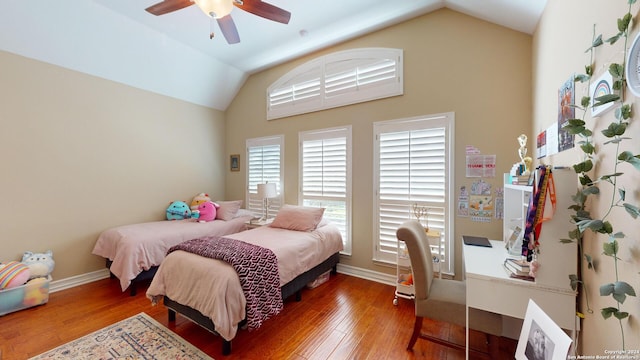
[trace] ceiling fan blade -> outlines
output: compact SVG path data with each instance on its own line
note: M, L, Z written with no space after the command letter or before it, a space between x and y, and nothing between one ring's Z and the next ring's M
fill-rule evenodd
M164 0L145 9L148 12L152 14L157 16L172 12L189 6L195 4L190 0Z
M233 20L230 15L226 15L226 16L216 19L219 26L225 38L229 44L235 44L240 42L239 35L235 24Z
M267 19L285 24L288 24L292 13L275 6L265 2L258 0L243 0L241 4L233 3L239 8L253 14Z

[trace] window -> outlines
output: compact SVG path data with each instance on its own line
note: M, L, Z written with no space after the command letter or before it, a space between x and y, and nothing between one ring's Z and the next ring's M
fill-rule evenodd
M375 48L363 48L343 51L330 54L310 61L294 69L280 78L267 89L267 119L271 120L283 117L310 112L403 94L403 74L402 70L403 54L401 49Z
M247 176L246 209L253 211L257 215L262 215L263 209L263 200L258 198L257 193L257 185L263 183L276 183L278 197L270 199L270 214L275 214L283 203L283 176L282 155L284 146L283 135L278 136L252 139L246 140Z
M351 127L345 127L304 132L299 133L300 151L300 189L299 198L302 205L308 206L325 207L324 217L336 224L340 230L343 238L344 248L343 253L351 254L351 131Z
M454 117L452 113L384 122L374 123L374 188L375 192L374 217L374 261L396 263L397 243L396 230L403 222L414 217L412 211L414 204L427 207L429 212L428 220L429 228L442 233L443 261L441 267L443 273L453 273L452 211L455 207L450 206L453 202L453 190L450 185L453 180L453 141Z

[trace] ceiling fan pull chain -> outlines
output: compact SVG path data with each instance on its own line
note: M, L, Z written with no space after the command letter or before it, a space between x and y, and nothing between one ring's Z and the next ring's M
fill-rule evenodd
M214 26L213 23L214 25L214 19L212 18L210 18L210 33L209 35L210 39L213 39L215 35L213 30Z

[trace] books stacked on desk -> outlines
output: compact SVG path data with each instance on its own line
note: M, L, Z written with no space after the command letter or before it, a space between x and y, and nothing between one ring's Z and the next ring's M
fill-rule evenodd
M516 278L531 281L536 280L531 276L529 275L530 269L530 264L524 260L519 259L507 258L504 262L503 266L511 278Z

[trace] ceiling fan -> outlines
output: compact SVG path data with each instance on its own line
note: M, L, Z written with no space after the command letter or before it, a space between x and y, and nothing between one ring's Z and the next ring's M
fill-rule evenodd
M259 0L164 0L145 9L148 12L157 16L169 13L196 4L208 16L216 20L225 38L229 44L240 43L240 38L236 26L230 14L234 5L243 10L266 19L285 24L289 23L291 13L275 6Z

